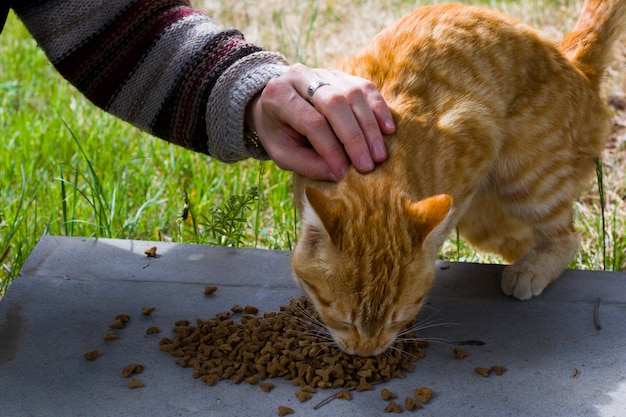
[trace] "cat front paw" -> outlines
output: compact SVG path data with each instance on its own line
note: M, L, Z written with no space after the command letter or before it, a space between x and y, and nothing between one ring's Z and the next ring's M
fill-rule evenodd
M532 267L516 264L507 267L504 271L501 283L502 289L505 294L509 295L521 300L526 300L541 294L544 289L549 285L551 279L544 274L537 273Z

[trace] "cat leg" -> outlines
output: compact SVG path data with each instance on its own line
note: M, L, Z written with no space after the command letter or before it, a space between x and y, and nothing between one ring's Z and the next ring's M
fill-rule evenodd
M535 228L535 234L538 244L518 260L504 270L501 283L503 291L508 295L512 295L518 299L525 300L538 295L551 283L558 278L565 269L572 261L579 247L580 237L574 229L570 219L567 226L556 228ZM569 210L571 219L571 206Z
M481 190L474 197L458 224L460 234L478 250L498 254L508 263L513 263L535 246L534 236L532 227L526 222L511 215L495 192L488 190Z

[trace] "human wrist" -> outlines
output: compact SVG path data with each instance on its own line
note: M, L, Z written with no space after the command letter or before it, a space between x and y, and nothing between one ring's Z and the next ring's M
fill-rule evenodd
M259 92L251 99L247 105L245 110L244 121L244 141L246 146L250 147L259 148L263 148L260 138L257 132L255 118L255 109L258 104L260 97L261 93Z

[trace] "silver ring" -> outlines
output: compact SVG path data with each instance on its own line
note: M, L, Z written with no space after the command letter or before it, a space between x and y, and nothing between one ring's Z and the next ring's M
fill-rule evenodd
M315 92L321 87L326 85L330 85L330 83L320 79L314 81L308 86L307 90L307 94L312 98Z

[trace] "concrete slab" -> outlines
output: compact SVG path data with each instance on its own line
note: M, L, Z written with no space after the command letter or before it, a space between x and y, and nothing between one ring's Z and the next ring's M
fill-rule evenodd
M301 403L293 396L296 390L289 381L274 379L277 388L268 394L253 386L223 381L211 387L191 377L191 371L175 364L173 357L158 350L158 340L169 333L176 319L208 318L235 305L254 305L265 311L274 311L301 293L292 279L288 252L118 240L71 238L44 236L33 251L17 279L0 302L0 416L276 416L278 405L290 406L299 415L381 416L386 405L380 398L380 384L375 391L355 393L352 402L336 400L314 412L312 406L335 390L321 390L309 402ZM433 400L415 414L451 416L626 416L626 274L569 271L540 297L523 303L502 295L498 283L503 266L454 263L441 265L423 320L438 325L420 332L426 338L448 341L480 340L483 346L462 346L470 355L463 360L453 359L451 344L433 343L406 379L389 381L383 385L405 399L415 387L428 386L436 392ZM137 362L146 366L140 377L146 387L130 391L120 373L124 366ZM117 341L105 342L102 338L114 316L125 312L133 317ZM502 364L509 370L501 376L480 377L472 369ZM83 358L84 352L98 348L102 357L91 363ZM202 290L207 283L221 287L214 297L205 297ZM158 246L158 258L147 258L142 252L152 245ZM594 303L601 299L598 311L601 331L594 324ZM148 304L157 307L151 316L142 316L141 309ZM160 326L162 334L145 335L148 326Z

